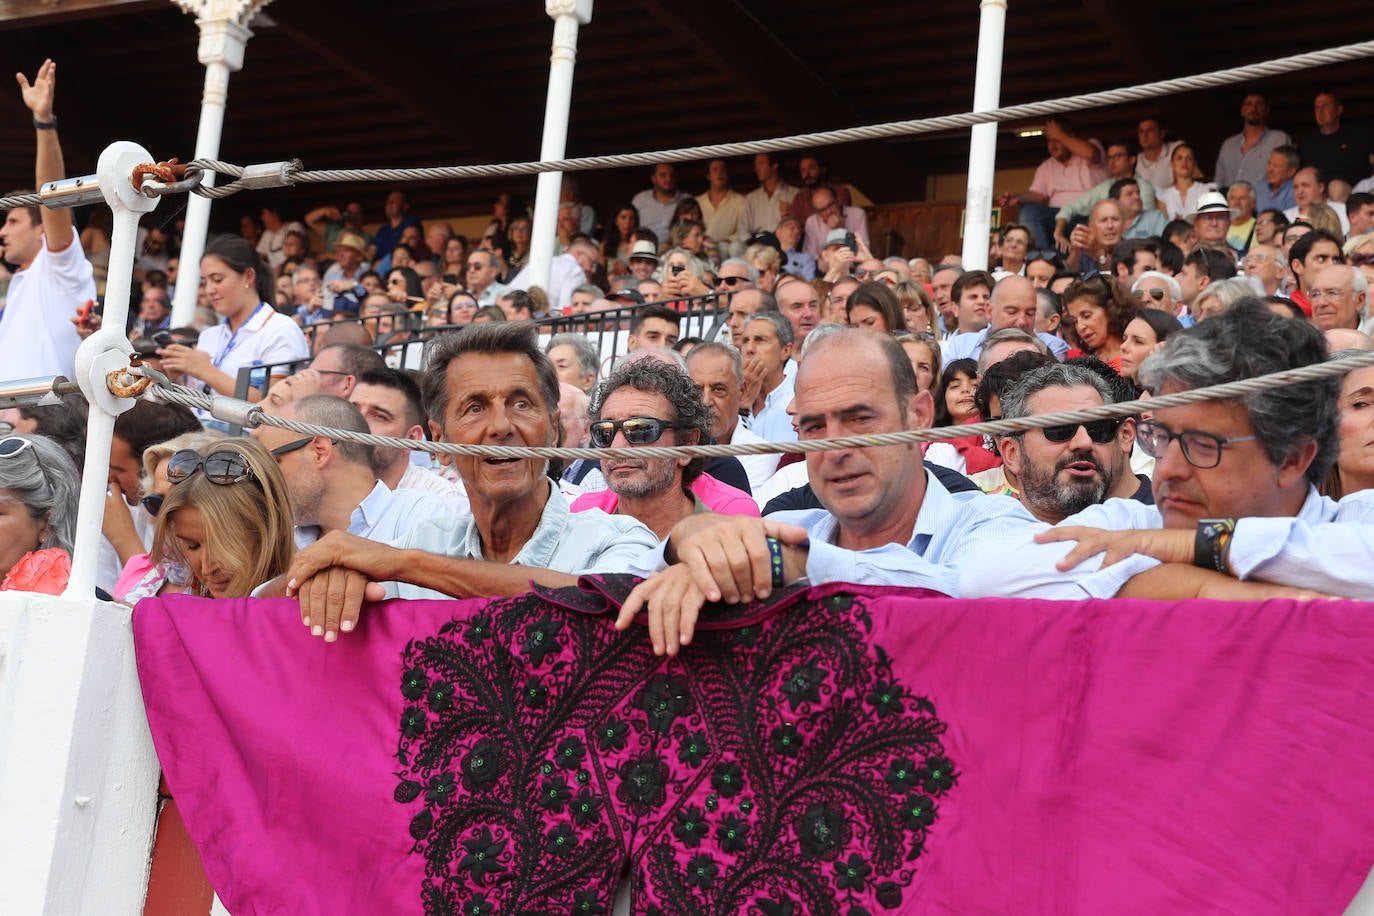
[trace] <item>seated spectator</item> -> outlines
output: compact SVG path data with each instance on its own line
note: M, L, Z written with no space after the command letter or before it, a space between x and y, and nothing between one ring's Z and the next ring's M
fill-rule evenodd
M703 400L712 413L710 435L715 442L725 444L740 444L766 441L746 428L740 416L745 381L742 357L735 347L709 342L696 345L687 356L687 369ZM781 455L776 454L740 455L738 459L748 475L751 491L763 486L777 469Z
M1345 204L1329 199L1327 193L1327 177L1318 169L1309 165L1299 169L1293 177L1293 190L1295 205L1285 210L1285 216L1292 220L1304 219L1315 226L1342 238L1351 231ZM1340 223L1339 233L1330 225L1318 226L1316 221L1312 218L1311 211L1317 205L1324 205L1334 211Z
M1206 288L1197 294L1190 309L1191 314L1195 323L1214 318L1239 301L1254 297L1256 290L1247 278L1234 277L1209 283Z
M1196 160L1193 148L1187 144L1181 144L1175 148L1171 158L1171 165L1174 175L1174 180L1172 186L1160 192L1158 200L1164 205L1166 216L1171 220L1179 220L1196 211L1202 195L1216 190L1216 184L1197 180Z
M627 340L628 353L647 348L671 349L677 341L680 334L680 314L667 306L663 305L648 305L635 312Z
M553 335L549 340L545 351L555 368L560 382L571 384L586 393L590 392L596 383L600 367L600 355L594 344L584 334L567 332Z
M61 447L47 437L13 432L0 440L0 519L4 528L3 545L0 549L0 590L17 590L59 595L65 590L71 569L71 554L76 533L76 514L80 485L77 467Z
M348 399L361 413L371 434L407 439L418 442L427 440L421 395L418 386L406 371L383 366L366 370L361 373ZM372 471L376 478L392 490L413 490L424 491L446 498L462 497L462 488L427 467L415 463L411 457L416 453L407 449L373 446Z
M1269 296L1276 295L1279 291L1285 275L1282 254L1279 248L1270 244L1253 242L1241 262L1242 271L1246 277L1259 284L1262 294Z
M895 335L911 362L913 369L916 374L918 391L931 391L939 385L941 362L940 343L928 332L918 334L906 333Z
M1253 241L1255 229L1255 189L1249 182L1237 181L1230 186L1227 193L1227 201L1232 213L1230 226L1226 235L1226 241L1229 246L1242 254L1247 251Z
M745 250L742 258L746 264L753 268L758 277L756 285L763 290L771 293L775 290L782 264L781 255L778 248L768 244L757 244L751 243ZM766 238L773 237L771 233L763 233L760 237Z
M1098 276L1072 284L1063 295L1066 319L1072 322L1076 334L1082 345L1082 350L1071 350L1068 354L1069 359L1088 352L1120 373L1120 348L1126 326L1134 315L1138 300L1115 282Z
M659 163L650 171L651 188L638 192L631 200L638 213L640 226L653 232L658 239L666 239L678 202L688 195L678 189L676 167L673 163Z
M1336 500L1359 491L1374 489L1374 366L1350 370L1343 376L1339 396L1339 448L1336 460L1330 472L1320 488L1323 495ZM1332 352L1333 359L1346 355L1354 355L1357 351Z
M1054 220L1056 212L1108 178L1106 153L1099 141L1080 138L1066 119L1047 120L1044 130L1049 156L1037 169L1030 188L1023 192L1002 194L998 206L1019 205L1017 220L1030 228L1035 237L1036 248L1052 249L1054 240Z
M907 331L914 334L924 334L933 333L933 323L935 319L934 305L923 285L911 280L898 282L892 289L901 306Z
M1367 235L1374 232L1374 194L1362 192L1353 194L1345 201L1347 217L1349 228L1347 241L1358 236Z
M750 385L745 388L743 399L745 421L752 432L769 442L793 441L798 437L787 409L793 398L793 378L786 371L787 363L794 350L794 331L790 321L777 312L759 312L749 318L741 336L739 349L746 362L746 380L757 380L757 386ZM756 364L757 368L750 372L750 363Z
M1066 259L1066 268L1077 271L1080 278L1093 276L1109 268L1113 251L1122 240L1125 223L1121 204L1115 199L1107 198L1097 203L1093 208L1088 223L1075 227L1070 238L1070 244Z
M1182 300L1190 313L1210 284L1229 279L1235 276L1237 272L1233 256L1229 250L1220 250L1216 248L1199 246L1185 258L1183 268L1178 274L1176 278L1182 294Z
M991 294L995 281L987 271L963 271L954 282L950 294L956 320L957 335L974 334L986 328L990 324Z
M572 586L583 572L623 572L631 559L657 545L654 535L638 521L597 511L571 514L566 501L546 476L546 460L454 457L472 504L472 513L431 518L388 546L342 533L332 533L300 553L288 575L313 633L331 641L355 626L363 597L376 601L385 594L408 597L516 595L528 590L531 581L554 587ZM466 444L552 446L558 439L558 380L552 365L540 350L537 330L532 324L502 322L436 338L421 384L431 426L446 441ZM286 580L277 580L267 591L282 592ZM346 593L346 601L329 600L330 594Z
M191 571L191 594L214 598L247 597L257 584L284 573L293 556L291 505L285 481L268 451L251 438L217 439L196 449L183 449L170 456L165 474L172 486L161 504L150 556L165 557Z
M1293 179L1302 162L1297 149L1289 144L1275 148L1270 154L1267 162L1264 181L1255 184L1256 190L1256 209L1262 212L1266 210L1275 210L1282 212L1296 205L1293 188Z
M1335 329L1358 329L1366 315L1368 292L1368 281L1362 272L1346 264L1330 264L1317 273L1307 294L1313 308L1311 319L1314 325L1323 332Z
M1328 265L1344 263L1344 255L1338 238L1322 230L1313 230L1303 233L1291 242L1287 256L1289 269L1294 278L1295 287L1288 297L1308 315L1312 315L1313 305L1310 296L1316 276ZM1286 243L1293 234L1291 230L1284 235Z
M977 357L989 335L1006 328L1018 328L1028 334L1035 333L1056 359L1063 359L1069 348L1065 342L1051 333L1036 331L1039 305L1035 287L1026 278L1010 274L997 282L992 291L989 303L989 325L974 333L955 335L947 341L942 349L945 361ZM972 273L964 276L976 276Z
M394 540L436 512L461 511L466 507L458 501L445 505L427 490L390 490L373 472L373 446L347 439L307 435L265 424L254 432L259 442L270 451L285 479L290 496L298 546L303 546L330 532L341 531L378 541ZM366 433L371 430L357 407L335 395L313 395L286 404L277 414L283 418L344 431Z
M794 274L809 281L817 275L817 260L802 249L803 229L801 221L794 216L790 216L780 221L774 233L779 242L783 257L781 272Z
M619 368L599 387L589 416L591 444L598 448L647 446L662 441L664 434L671 434L669 445L703 443L710 434L711 415L690 377L677 367L656 359L636 359ZM638 519L662 540L678 520L699 511L757 515L758 508L748 494L728 486L703 473L706 458L647 459L609 458L601 462L609 489L581 496L570 505L573 513L593 508Z
M1140 366L1147 357L1156 351L1172 334L1182 330L1182 325L1169 311L1147 305L1154 300L1142 296L1142 306L1127 325L1120 348L1121 356L1121 376L1136 384Z
M805 220L803 250L814 259L819 257L821 249L830 232L841 229L851 232L866 248L870 244L866 211L860 207L842 205L835 190L827 185L820 185L809 193L813 211Z
M1065 252L1069 250L1069 239L1066 234L1073 223L1086 220L1097 203L1110 197L1117 198L1121 186L1117 182L1129 182L1136 187L1135 197L1138 198L1130 216L1123 224L1123 231L1140 212L1156 212L1154 186L1147 181L1142 185L1135 177L1137 155L1128 141L1113 141L1106 146L1106 163L1109 175L1082 195L1071 201L1059 210L1055 217L1054 240L1059 250ZM1139 237L1155 234L1147 232Z
M998 265L992 272L994 278L1000 280L1002 276L1012 274L1024 275L1032 237L1031 232L1027 227L1014 223L1001 226L998 231L999 251Z
M1025 431L997 437L997 447L1020 491L1014 494L1033 516L1052 525L1109 497L1132 498L1151 504L1149 479L1135 477L1130 470L1130 456L1136 435L1134 418L1114 418ZM1090 408L1116 402L1112 389L1099 375L1081 366L1054 364L1031 370L1000 396L1001 417L1011 419Z
M708 295L712 290L712 285L702 263L690 252L680 247L671 249L663 255L659 279L662 286L662 296L666 299L680 299Z
M148 548L141 548L128 556L111 593L116 600L132 606L143 598L163 594L185 592L191 585L191 571L168 554L155 557L146 550L151 549L152 535L150 531ZM142 453L139 487L130 494L138 498L143 516L149 520L154 530L161 507L172 486L167 477L167 471L172 455L185 449L197 449L222 439L217 434L194 430L148 446Z
M580 389L565 382L560 382L559 421L562 432L562 446L575 448L586 447L590 440L589 416L590 406L590 398Z
M980 422L975 396L978 382L977 362L972 359L959 359L946 362L942 368L939 386L933 392L935 401L934 424L937 428ZM933 463L950 468L964 474L976 474L1001 464L1000 459L986 448L984 435L971 435L930 443L925 453L926 459Z
M905 315L895 294L882 283L870 281L861 284L849 295L845 307L846 324L890 334L906 331Z

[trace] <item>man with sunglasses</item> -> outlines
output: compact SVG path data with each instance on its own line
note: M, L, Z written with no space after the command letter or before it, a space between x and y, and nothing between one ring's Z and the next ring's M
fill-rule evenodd
M1115 418L1030 430L999 437L996 445L1010 473L1021 487L1016 496L1035 518L1053 525L1090 506L1114 497L1152 502L1149 480L1132 475L1129 460L1135 438L1135 420ZM1001 398L1001 417L1010 419L1084 409L1116 401L1105 379L1083 366L1054 364L1035 369L1021 377Z
M1371 599L1369 522L1374 521L1374 501L1357 494L1338 503L1320 495L1315 487L1326 477L1339 449L1337 400L1340 377L1330 375L1310 381L1272 386L1237 400L1203 402L1158 410L1139 426L1137 444L1155 459L1154 507L1117 499L1090 508L1037 537L1040 542L1077 541L1075 548L1057 563L1062 570L1106 552L1103 567L1089 578L1096 596L1112 594L1136 573L1159 562L1195 565L1231 576L1367 600ZM1165 348L1145 361L1140 372L1149 389L1164 395L1297 368L1327 359L1325 341L1312 324L1272 314L1259 300L1243 300L1213 319L1169 338ZM1017 555L1017 564L1037 562L1029 551ZM1119 594L1139 594L1126 585Z
M456 455L452 460L463 478L472 512L431 517L389 545L334 531L296 555L289 574L268 587L266 594L290 593L300 599L303 620L313 633L331 642L356 624L362 602L387 597L483 597L523 594L534 583L554 587L573 586L581 574L624 571L634 559L658 546L654 534L636 519L594 511L570 514L567 501L548 478L546 460ZM421 386L434 439L466 445L547 447L557 445L559 385L555 369L540 348L537 329L529 323L492 322L435 339Z
M677 366L658 359L640 358L624 363L600 386L590 412L590 439L593 447L630 447L655 445L690 445L709 441L712 416L691 378ZM679 520L697 512L758 515L758 506L748 494L727 485L704 473L707 458L605 458L601 464L609 489L585 494L572 502L571 511L579 512L594 508L636 518L662 539Z
M759 279L758 268L741 258L729 258L722 263L717 274L716 292L721 293L739 292L748 289L756 288Z

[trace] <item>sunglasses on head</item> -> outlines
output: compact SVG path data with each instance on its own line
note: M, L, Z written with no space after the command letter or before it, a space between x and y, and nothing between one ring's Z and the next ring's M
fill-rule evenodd
M10 436L0 440L0 458L12 458L27 450L31 450L33 446L32 440L16 436Z
M1066 443L1075 436L1080 426L1086 431L1093 443L1104 444L1111 442L1124 418L1110 418L1078 424L1069 424L1046 427L1040 430L1047 441L1054 443Z
M256 476L244 456L231 450L221 450L202 456L194 450L186 449L174 453L170 459L166 475L170 483L177 484L186 480L198 471L202 471L211 483L226 486L249 480L256 480Z
M627 443L631 445L647 445L658 441L664 432L670 429L683 429L688 428L683 424L650 417L634 417L621 420L601 420L590 425L590 440L595 447L602 448L610 447L618 431L623 434Z

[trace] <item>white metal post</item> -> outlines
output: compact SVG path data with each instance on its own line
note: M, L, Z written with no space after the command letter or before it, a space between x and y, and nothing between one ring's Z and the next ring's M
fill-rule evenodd
M230 73L241 69L247 40L253 35L245 25L268 0L175 0L185 11L197 14L196 24L200 33L197 58L206 68L201 111L194 154L194 158L218 158ZM190 326L194 317L200 278L200 263L207 237L211 200L197 195L189 195L179 258L178 278L172 308L172 326ZM203 182L206 186L213 186L213 174L205 174Z
M589 24L592 14L592 0L545 0L546 13L555 20L543 136L540 156L543 161L563 159L565 153L579 25ZM529 261L530 284L548 288L551 262L554 252L561 185L561 172L545 172L538 176Z
M971 129L962 257L962 265L967 270L987 270L996 152L997 123L974 125ZM980 24L973 112L992 110L999 106L1004 34L1008 0L980 0Z

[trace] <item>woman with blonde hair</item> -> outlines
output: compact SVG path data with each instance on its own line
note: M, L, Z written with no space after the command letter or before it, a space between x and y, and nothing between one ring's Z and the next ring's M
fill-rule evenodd
M286 573L294 553L293 526L288 490L275 458L298 444L290 442L271 453L253 439L222 439L194 449L182 449L169 457L166 476L172 485L160 508L151 555L167 556L191 570L191 593L218 598L247 596L257 585Z
M778 250L770 245L753 244L748 246L743 255L743 259L755 267L759 273L758 288L772 293L776 287L778 276L782 266L782 260Z
M899 282L891 289L900 302L905 319L906 329L914 334L918 334L931 331L935 312L930 295L920 283L908 280Z
M1328 233L1338 240L1344 240L1345 232L1337 212L1331 207L1325 204L1315 203L1308 205L1305 220L1315 228Z

